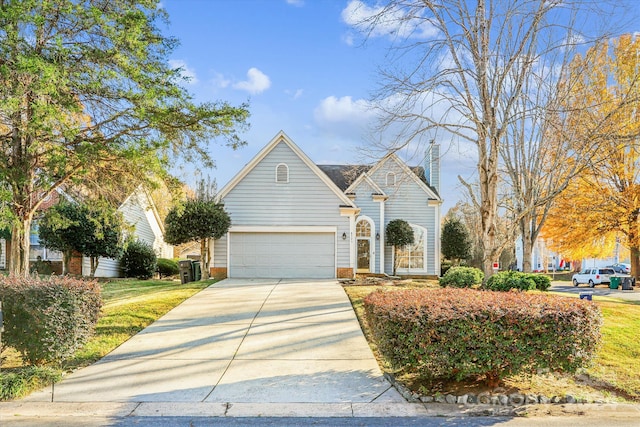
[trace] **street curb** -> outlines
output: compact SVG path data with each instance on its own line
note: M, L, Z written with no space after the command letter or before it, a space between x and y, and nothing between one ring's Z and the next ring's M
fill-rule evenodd
M525 405L517 407L473 404L475 405L437 403L350 403L240 403L178 402L29 402L14 401L16 402L0 402L0 421L5 421L33 417L161 417L327 417L497 417L566 416L584 416L605 415L621 418L638 418L640 414L640 405L624 404L549 404Z

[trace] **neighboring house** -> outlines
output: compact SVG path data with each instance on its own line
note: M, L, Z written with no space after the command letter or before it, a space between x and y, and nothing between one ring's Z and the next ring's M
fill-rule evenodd
M179 245L174 246L173 258L199 260L201 253L200 254L201 248L200 242L194 241L195 242L190 242Z
M134 238L147 243L152 246L156 254L160 258L173 258L173 246L164 242L164 226L153 201L148 192L140 187L126 198L124 202L118 207L118 211L122 213L125 223L132 228L131 233ZM98 268L95 273L95 277L121 277L121 271L118 260L106 258L99 258ZM90 259L87 257L83 257L82 268L82 275L90 275Z
M617 240L611 256L598 258L585 258L577 260L571 260L566 258L561 254L550 249L543 238L539 237L536 241L533 248L531 256L531 267L533 271L543 271L547 272L552 271L567 270L578 271L587 267L604 267L623 262L629 263L629 251ZM523 272L523 247L522 238L516 239L516 251L517 269Z
M129 195L117 209L122 213L126 224L131 228L131 232L134 237L151 245L155 251L158 257L173 258L173 246L164 242L164 226L153 201L147 191L140 187ZM54 272L61 273L62 256L60 252L50 250L39 244L37 220L33 222L30 238L30 261L34 263L39 260L49 263L52 267ZM118 260L106 258L99 258L98 268L95 273L95 277L121 277L121 271ZM90 257L74 257L71 261L69 269L71 274L90 275ZM6 250L8 243L0 239L0 268L7 266ZM38 210L43 211L57 202L63 193L59 190L51 200L47 202Z
M393 219L404 219L414 228L416 244L401 250L397 274L424 275L440 275L440 208L442 201L438 194L439 178L439 154L437 145L431 145L427 167L410 168L394 154L389 154L373 166L315 165L285 133L279 132L220 192L218 197L231 217L232 225L226 236L214 242L211 275L234 277L299 278L352 278L357 273L391 274L393 270L393 251L385 242L385 227Z
M562 270L570 267L570 262L563 259L562 255L548 248L544 239L539 237L534 244L531 255L531 269L534 271L555 271ZM516 261L516 267L518 271L523 271L523 261L524 255L522 238L520 236L516 241L515 249ZM502 267L506 270L506 265Z

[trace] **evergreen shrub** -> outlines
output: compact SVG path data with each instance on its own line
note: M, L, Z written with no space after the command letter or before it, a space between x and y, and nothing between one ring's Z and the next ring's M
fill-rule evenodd
M20 277L12 276L0 277L0 299L2 303L5 330L2 334L3 344L14 348L21 353L23 359L33 365L39 365L47 363L59 363L73 354L78 349L87 342L93 332L100 313L101 304L100 287L96 281L87 281L66 276L51 276L43 280L36 276Z
M525 273L514 271L504 271L496 273L489 278L483 287L490 290L499 291L521 290L523 291L532 290L538 290L547 291L551 284L551 280L548 276L541 274Z
M157 270L161 278L162 277L166 277L178 275L180 271L178 261L174 259L158 258L157 261Z
M445 287L468 288L477 285L481 285L484 278L484 274L479 268L469 267L458 266L449 268L443 276L438 280L441 286Z
M144 241L136 240L128 243L121 258L121 264L125 277L134 277L143 280L151 278L157 269L157 257L152 247Z
M426 377L459 380L484 378L490 386L496 386L502 378L519 373L534 372L540 368L560 372L574 372L591 361L595 355L600 339L601 314L599 308L590 301L571 298L522 292L495 292L471 289L446 288L431 290L413 289L371 293L364 301L366 316L379 350L394 368Z

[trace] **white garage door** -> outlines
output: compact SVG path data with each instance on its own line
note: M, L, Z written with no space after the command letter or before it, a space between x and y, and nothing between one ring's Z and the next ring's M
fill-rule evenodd
M230 254L229 277L242 278L334 278L336 274L335 263L335 233L301 233L255 232L232 232L230 236Z

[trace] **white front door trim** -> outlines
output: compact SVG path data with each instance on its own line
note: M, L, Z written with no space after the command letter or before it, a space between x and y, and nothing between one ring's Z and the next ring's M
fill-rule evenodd
M357 240L369 240L369 272L374 274L375 270L375 236L376 234L374 221L369 217L365 215L361 215L357 217L355 222L357 231L357 224L362 221L368 222L370 229L370 235L367 237L363 237L357 236L356 232L355 245L356 254L357 256L358 247ZM357 268L357 260L356 262L356 270Z

